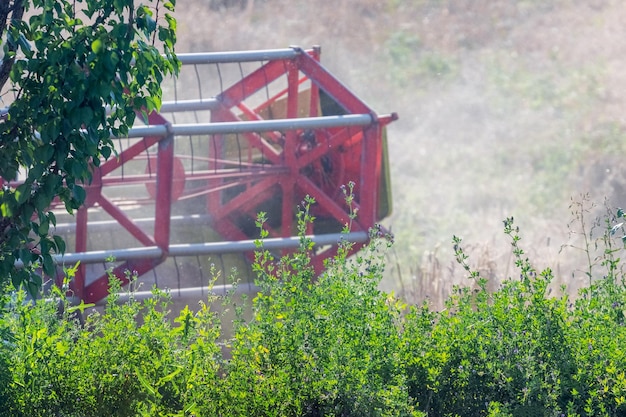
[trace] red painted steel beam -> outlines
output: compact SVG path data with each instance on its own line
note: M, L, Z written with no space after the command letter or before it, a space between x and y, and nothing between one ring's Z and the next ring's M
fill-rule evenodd
M153 137L146 137L132 145L128 148L120 153L116 158L111 158L105 162L100 167L101 176L105 176L142 153L164 138L159 136L155 136ZM153 112L148 115L148 125L167 124L168 122L163 116L156 112Z
M379 181L381 173L382 143L381 135L382 133L380 126L376 124L364 130L361 160L361 168L359 184L360 207L359 216L361 222L371 226L375 224L377 217L378 201Z
M242 135L249 143L252 146L260 150L269 161L276 165L281 164L282 160L281 151L277 150L265 141L259 134L253 132L243 133ZM218 111L215 112L215 117L212 113L212 122L237 122L243 120L225 107Z
M306 193L315 198L316 202L338 221L343 224L350 223L349 213L334 200L325 193L307 177L300 175L296 181L298 187ZM361 231L367 229L367 227L363 227L362 224L367 224L358 216L352 223L355 231Z
M173 136L170 135L159 142L157 158L157 183L156 185L154 238L156 245L160 247L164 252L166 258L168 250L170 237L170 220L171 214L174 162L174 145Z
M220 207L214 212L210 213L216 223L221 219L227 216L231 213L243 207L255 204L259 200L258 196L264 191L278 183L280 178L271 178L265 179L254 185L244 192L238 195Z
M97 200L98 204L125 229L135 238L141 243L146 246L155 246L156 243L153 237L148 234L137 225L121 210L118 207L105 197L101 195Z
M87 232L88 214L87 207L83 206L78 209L76 213L76 219L75 252L85 252L87 249ZM70 284L70 288L74 296L80 299L84 299L84 294L86 279L86 265L80 264L74 278Z
M129 260L114 268L111 272L112 275L118 278L121 282L122 286L126 285L130 282L128 278L128 274L140 276L159 265L163 260L147 259L142 260ZM82 299L87 303L95 303L103 299L108 296L110 287L109 274L107 273L98 278L84 289L83 295Z
M357 114L370 114L375 117L374 111L367 106L346 87L312 57L308 54L303 53L298 55L295 59L298 68L314 82L317 86L323 90L335 100L339 104L350 113Z
M298 145L298 136L296 131L292 130L285 133L285 142L283 152L283 164L287 166L291 170L290 177L281 178L280 184L282 191L282 208L281 231L283 237L291 236L292 232L294 196L294 188L295 182L293 178L298 174L298 169L296 161L296 153ZM299 70L290 62L288 62L288 68L287 79L288 83L287 92L287 106L286 119L296 118L298 115Z
M236 84L228 88L215 97L226 107L231 108L237 106L238 104L257 92L286 73L287 69L284 59L283 60L271 61L261 67L244 78Z

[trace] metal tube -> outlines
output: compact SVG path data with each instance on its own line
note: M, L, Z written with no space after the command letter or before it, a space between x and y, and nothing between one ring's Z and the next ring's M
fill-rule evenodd
M360 126L371 125L374 121L373 115L368 114L351 114L353 115L328 116L309 118L302 118L267 120L251 121L225 122L194 124L179 124L171 125L169 131L175 135L180 135L184 136L193 135L207 135L237 133L258 132L303 129L328 128L333 127ZM153 125L147 126L134 127L128 132L128 137L133 138L152 136L165 136L169 133L168 128L164 125Z
M150 246L148 247L139 247L122 249L106 250L91 251L76 253L68 253L64 255L56 255L52 257L56 264L74 264L79 261L83 264L103 263L112 258L116 262L143 259L156 259L161 257L163 252L158 246Z
M103 263L112 258L116 262L145 259L158 259L163 255L163 251L157 246L147 246L122 249L92 251L76 253L68 253L64 255L53 255L53 261L58 264L73 264L79 261L83 264ZM169 246L169 256L191 256L213 254L239 253L257 250L256 240L244 240L242 241L220 242L210 242L194 244L175 244ZM367 241L369 237L367 232L352 232L347 234L339 233L306 236L319 246L335 245L342 240L357 243L362 243ZM295 236L284 238L272 238L263 240L261 249L274 250L280 249L297 248L300 244L300 237ZM19 268L24 267L20 260L14 264Z
M184 256L201 255L221 253L238 253L252 251L257 249L256 240L246 240L244 241L222 242L211 242L195 244L176 244L169 247L169 256ZM338 233L333 234L315 235L307 236L318 246L335 245L341 240L358 243L366 242L368 238L368 232L354 232L346 234ZM294 236L294 237L266 239L262 241L261 249L271 250L297 248L300 244L300 237Z
M283 60L292 59L304 52L299 48L286 48L284 49L273 49L250 51L232 51L204 53L187 53L177 54L177 57L183 65L206 64L231 63L263 61Z
M168 135L168 128L164 125L150 125L148 126L144 126L134 127L130 129L126 137L131 138L141 138L149 136L152 137L164 137ZM115 136L111 136L112 140L116 138Z
M166 289L173 299L179 299L192 298L197 300L204 296L205 298L208 294L225 295L231 291L237 294L248 294L260 291L260 287L253 284L239 284L235 286L231 284L217 285L209 287L208 286L171 289ZM131 296L135 300L144 300L153 297L153 291L136 291L131 293L127 292L120 292L118 295L120 303L127 302ZM96 302L96 305L106 305L106 298ZM74 300L78 304L78 300Z
M190 215L180 215L171 217L171 221L174 223L190 224L196 222L202 222L207 223L211 221L211 216L202 214L194 214ZM107 230L112 227L121 226L117 220L103 220L101 221L93 221L88 223L88 230L91 231ZM55 233L61 234L64 233L70 233L76 231L76 223L60 223L53 229ZM154 216L149 218L145 218L133 219L133 223L137 225L153 225L155 220Z
M171 133L169 136L159 142L157 160L155 209L154 240L160 248L167 248L170 241L170 221L172 206L172 200L174 161L174 137Z
M217 109L221 104L218 100L214 98L209 99L191 100L169 101L163 102L160 110L161 113L165 112L166 113L181 112L190 111L213 110Z
M158 246L148 246L146 247L138 247L122 249L118 249L91 251L71 253L67 253L63 255L53 255L52 258L55 264L74 264L80 261L81 265L103 263L112 260L115 262L121 262L131 260L158 259L163 255L163 251ZM24 264L20 259L14 264L17 269L23 268Z

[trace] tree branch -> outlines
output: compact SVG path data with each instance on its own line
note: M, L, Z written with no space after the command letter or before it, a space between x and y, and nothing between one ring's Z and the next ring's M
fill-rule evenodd
M24 14L25 6L24 0L14 0L11 6L11 1L0 2L0 38L5 36L7 29L9 29L13 22L21 20ZM9 75L15 59L13 56L8 58L5 56L0 62L0 90L3 88L9 78ZM17 45L8 43L8 50L14 53L17 49Z

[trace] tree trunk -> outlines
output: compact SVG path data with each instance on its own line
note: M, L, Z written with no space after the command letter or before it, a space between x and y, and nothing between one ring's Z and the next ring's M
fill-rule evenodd
M0 39L4 39L8 44L8 50L11 52L15 52L17 48L16 44L9 43L6 37L7 30L11 25L14 22L22 19L25 7L25 0L15 0L13 1L6 1L0 2ZM14 57L5 57L0 62L0 92L8 80L12 66L15 60Z

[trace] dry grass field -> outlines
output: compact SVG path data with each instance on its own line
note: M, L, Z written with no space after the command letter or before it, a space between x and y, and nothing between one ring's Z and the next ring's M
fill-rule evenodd
M397 236L385 285L416 301L428 296L436 300L448 291L453 283L464 283L462 270L452 262L451 238L454 234L464 238L475 266L496 280L511 275L509 246L501 232L503 218L513 215L521 229L522 243L539 268L550 266L557 271L560 283L577 286L583 275L577 268L585 254L561 245L580 243L569 235L568 225L573 218L570 205L586 193L596 206L587 222L603 212L605 198L611 208L625 203L626 170L621 162L626 138L624 110L626 79L623 64L626 53L626 3L614 0L345 0L341 1L267 0L179 0L177 7L179 52L213 51L322 45L322 62L380 113L399 112L400 118L389 130L395 213L385 222Z

